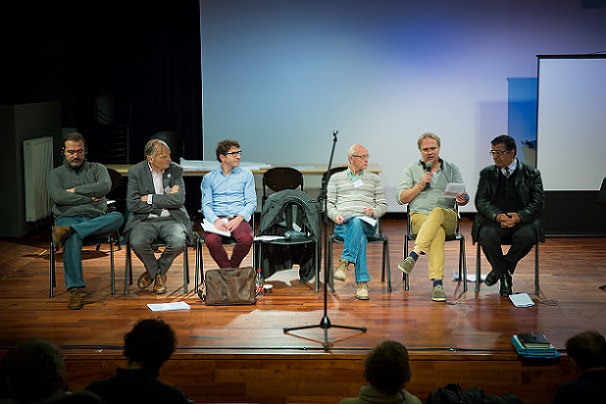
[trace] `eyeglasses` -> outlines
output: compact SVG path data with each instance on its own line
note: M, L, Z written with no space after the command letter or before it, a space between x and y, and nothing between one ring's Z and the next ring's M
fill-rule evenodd
M501 155L504 153L507 153L511 151L513 149L510 149L506 150L491 150L488 152L490 156Z
M227 155L231 155L235 156L237 155L241 155L242 151L240 149L239 151L227 152L225 153L226 157Z
M65 150L65 153L71 156L78 154L84 154L85 152L85 150L84 149L80 149L78 150Z
M357 158L364 160L366 159L370 159L370 155L352 155L352 157Z

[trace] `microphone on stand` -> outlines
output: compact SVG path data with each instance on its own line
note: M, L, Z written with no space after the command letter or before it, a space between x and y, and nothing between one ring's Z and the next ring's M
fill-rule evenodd
M427 172L431 172L432 162L430 161L426 163L425 164L425 171ZM425 189L425 190L430 188L430 183L427 183Z

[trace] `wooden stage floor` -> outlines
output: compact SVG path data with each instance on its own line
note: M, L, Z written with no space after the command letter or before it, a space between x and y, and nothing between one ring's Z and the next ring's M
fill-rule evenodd
M0 354L26 338L43 337L59 345L66 354L72 391L82 390L93 379L110 376L123 361L122 350L123 337L138 319L159 316L172 325L178 335L179 348L162 370L161 379L180 387L197 402L256 402L260 403L333 402L355 394L364 381L361 373L363 356L376 344L387 339L399 340L410 350L413 377L407 389L424 399L431 390L448 383L459 382L463 387L482 386L488 394L515 393L527 403L546 403L557 384L575 377L565 354L559 361L520 360L510 342L513 333L542 332L563 353L566 339L582 330L593 329L606 335L606 292L597 287L606 283L606 238L550 238L540 246L540 296L534 296L533 252L521 262L514 277L514 292L528 292L537 303L532 307L518 308L498 294L498 286L482 286L477 294L471 281L465 294L461 285L451 280L458 260L458 243L446 243L445 288L450 304L431 302L426 257L420 260L412 274L410 291L403 290L401 273L396 266L401 259L405 221L388 218L382 225L389 238L393 290L390 294L380 279L380 245L369 245L369 263L371 270L370 301L358 301L355 297L355 285L351 271L346 282L335 284L335 292L327 294L326 317L332 325L327 331L329 349L324 349L325 330L319 326L325 315L322 283L318 294L314 292L314 283L299 284L297 270L280 271L266 282L273 285L273 292L260 298L256 306L206 307L193 291L194 250L189 250L191 281L188 294L183 294L182 260L179 256L168 275L169 294L158 296L131 286L129 295L123 295L125 250L116 252L117 293L111 296L108 249L84 253L85 307L75 312L66 308L67 297L62 274L62 254L58 254L56 296L48 298L49 232L41 230L25 238L0 240ZM475 274L476 246L471 243L471 219L463 218L462 231L466 236L468 274ZM145 304L184 301L192 307L189 311L152 313ZM217 268L205 249L205 269ZM134 279L142 272L142 265L135 257ZM318 326L284 333L283 327ZM366 332L335 327L339 325L368 328ZM483 257L484 275L490 266Z

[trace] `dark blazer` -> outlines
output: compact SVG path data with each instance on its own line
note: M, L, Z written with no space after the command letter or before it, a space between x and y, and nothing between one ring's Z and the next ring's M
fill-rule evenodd
M155 190L151 172L147 159L135 165L129 169L128 175L127 198L126 205L129 213L125 227L126 234L140 222L146 220L153 210L167 209L172 217L184 227L189 240L191 240L191 226L187 212L184 206L185 198L185 187L183 179L183 169L178 164L171 162L169 168L165 170L163 177L163 184L164 188L170 188L174 185L179 185L179 192L172 194L155 194ZM154 193L152 205L140 200L140 196Z
M544 203L544 194L540 172L535 168L522 163L518 159L518 165L516 169L515 181L514 185L521 199L524 206L522 210L517 212L521 219L523 224L532 224L536 231L539 241L544 242L544 234L541 219L541 214ZM493 199L497 191L497 187L499 175L501 175L498 167L494 165L485 168L481 171L475 199L475 205L479 213L475 215L472 230L472 239L474 243L477 241L480 227L487 222L495 222L496 216L502 211L493 203Z

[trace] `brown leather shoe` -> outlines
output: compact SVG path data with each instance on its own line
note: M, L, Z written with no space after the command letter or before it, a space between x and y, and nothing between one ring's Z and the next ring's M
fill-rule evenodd
M70 310L78 310L82 308L83 306L82 300L77 288L74 288L69 290L69 297L67 305Z
M153 290L156 294L163 294L167 292L166 282L167 278L167 276L158 274L155 278L155 282Z
M58 247L60 243L64 241L71 236L72 231L70 226L54 226L52 235L54 244Z
M138 278L138 282L137 283L139 288L142 289L146 289L152 282L152 280L147 271L146 271Z

